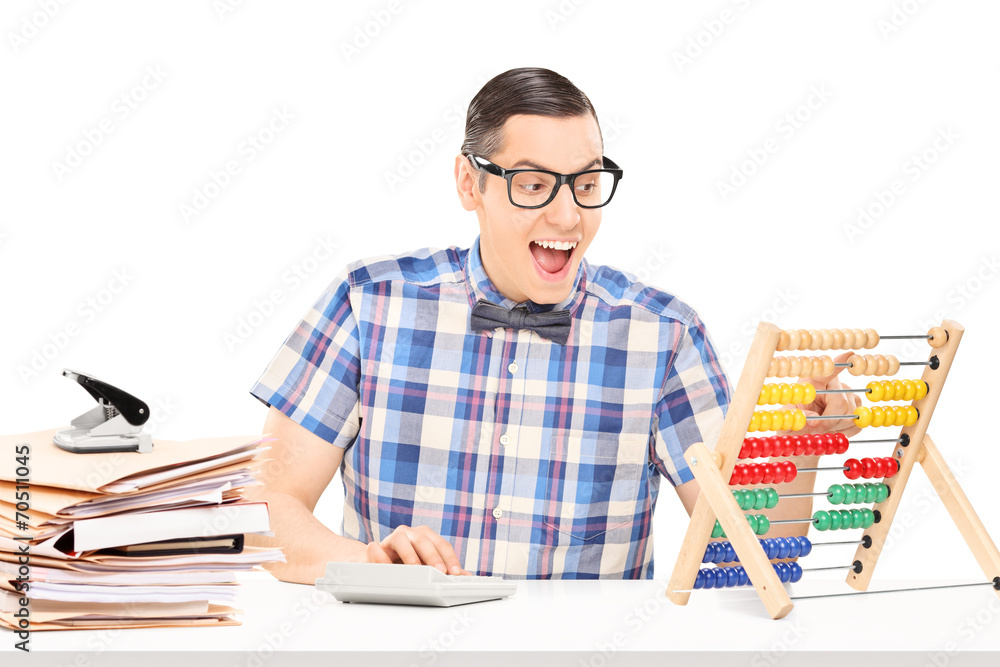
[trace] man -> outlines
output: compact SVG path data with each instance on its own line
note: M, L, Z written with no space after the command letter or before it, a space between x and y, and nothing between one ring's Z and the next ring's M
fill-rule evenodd
M488 82L469 105L464 145L455 162L456 187L462 207L477 214L480 236L470 249L428 250L352 263L329 287L289 337L251 392L270 408L263 431L272 435L274 464L265 467L260 497L270 502L275 538L263 541L285 547L287 562L271 569L279 579L312 584L329 561L425 563L451 574L472 573L519 578L652 578L652 517L662 477L668 480L690 513L698 491L682 454L694 442L715 444L729 398L729 386L700 318L688 305L617 270L589 265L584 258L623 172L604 155L600 128L590 100L567 79L549 70L528 68L507 71ZM311 512L339 467L345 486L343 537L328 530Z

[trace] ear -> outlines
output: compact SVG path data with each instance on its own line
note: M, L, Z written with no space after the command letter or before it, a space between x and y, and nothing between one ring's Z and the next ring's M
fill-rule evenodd
M468 211L475 211L479 206L481 202L481 194L478 188L478 172L473 168L468 159L463 155L458 155L455 159L455 170L454 170L458 195L463 208Z

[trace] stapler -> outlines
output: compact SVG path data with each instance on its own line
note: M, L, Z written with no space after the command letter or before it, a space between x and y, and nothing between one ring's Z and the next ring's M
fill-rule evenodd
M150 411L146 403L122 390L86 374L64 368L63 374L83 386L99 404L70 422L73 428L61 430L53 437L54 444L65 450L76 453L131 452L147 453L152 451L153 445L150 434L142 432L143 425L149 420Z

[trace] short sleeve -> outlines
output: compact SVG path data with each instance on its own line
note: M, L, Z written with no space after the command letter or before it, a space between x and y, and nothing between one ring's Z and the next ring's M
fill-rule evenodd
M695 316L690 324L676 323L672 336L675 351L667 372L654 413L654 424L652 461L659 471L675 486L690 481L693 477L683 455L691 445L701 441L713 450L718 439L730 399L730 386L702 321Z
M287 338L249 393L266 405L274 407L313 433L336 446L346 448L353 442L359 431L359 386L360 372L359 349L359 329L350 301L349 284L344 273L328 287Z

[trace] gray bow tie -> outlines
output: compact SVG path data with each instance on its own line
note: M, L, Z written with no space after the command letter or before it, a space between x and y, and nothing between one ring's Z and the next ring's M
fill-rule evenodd
M568 339L571 317L569 310L564 310L536 313L529 313L525 307L519 306L513 309L508 309L481 298L472 309L471 328L475 332L500 328L528 329L554 342L565 345Z

